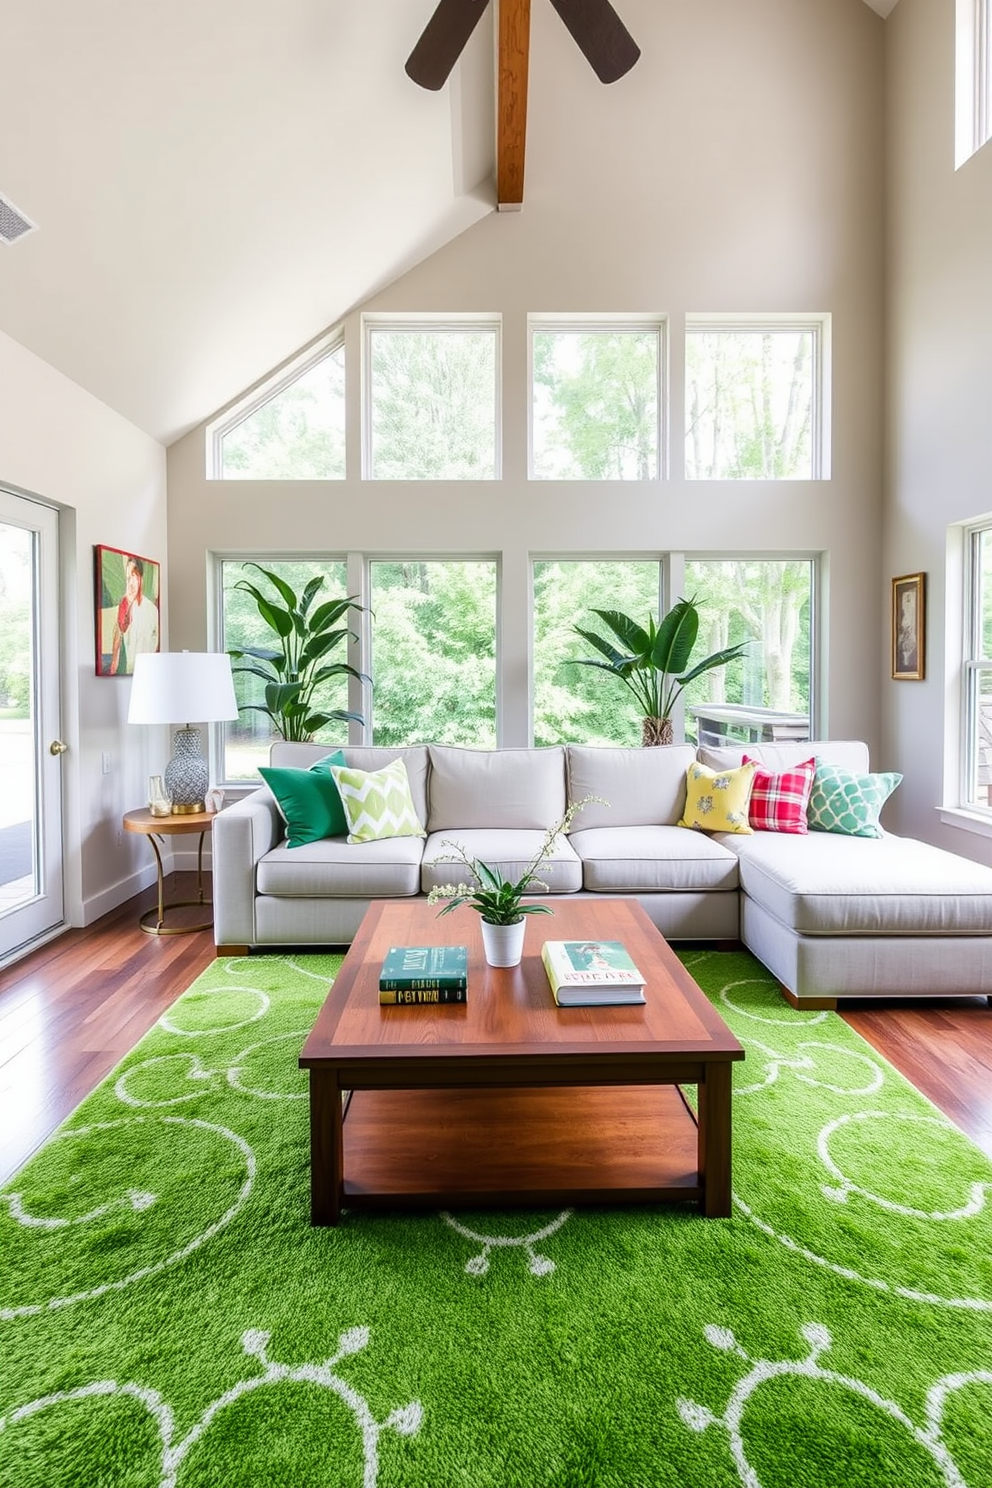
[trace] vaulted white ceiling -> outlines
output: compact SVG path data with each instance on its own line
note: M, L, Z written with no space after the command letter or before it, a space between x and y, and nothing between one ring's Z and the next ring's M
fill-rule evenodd
M429 94L408 80L402 66L434 6L429 0L0 0L4 95L0 150L0 192L39 227L11 246L0 244L0 328L157 439L169 444L369 296L493 209L493 27L487 15L444 91ZM865 0L884 17L896 0ZM629 21L640 0L616 5Z

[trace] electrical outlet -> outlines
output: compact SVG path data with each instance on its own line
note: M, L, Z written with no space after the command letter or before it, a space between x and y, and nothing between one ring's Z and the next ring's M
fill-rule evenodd
M108 775L111 771L111 755L109 751L102 751L102 775Z
M125 833L123 829L117 831L117 843L118 847L124 847Z

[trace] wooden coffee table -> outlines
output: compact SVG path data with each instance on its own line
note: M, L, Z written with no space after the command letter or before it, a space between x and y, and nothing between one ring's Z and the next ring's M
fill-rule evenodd
M553 902L554 916L528 916L523 962L516 968L494 969L485 964L477 915L466 908L442 918L422 900L376 901L371 905L299 1057L310 1083L311 1223L337 1224L343 1208L546 1206L585 1203L697 1201L707 1217L726 1217L731 1212L731 1063L744 1058L744 1050L635 900L596 898ZM547 939L621 939L646 979L644 1006L557 1008L539 954ZM468 991L465 1005L379 1006L377 976L390 944L468 944ZM686 1103L679 1086L698 1087L698 1117Z

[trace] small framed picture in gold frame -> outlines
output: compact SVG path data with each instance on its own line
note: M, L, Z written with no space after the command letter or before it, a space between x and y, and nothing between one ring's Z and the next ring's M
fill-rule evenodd
M925 672L925 573L915 573L892 579L892 679L897 680L924 680Z

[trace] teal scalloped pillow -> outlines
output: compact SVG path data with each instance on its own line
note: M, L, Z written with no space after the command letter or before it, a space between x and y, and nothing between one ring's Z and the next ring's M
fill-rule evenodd
M824 764L818 763L807 810L807 822L810 830L846 835L877 838L885 835L879 821L882 807L904 777L898 773L863 774Z
M348 830L348 824L338 789L330 769L345 764L345 756L339 749L318 761L308 770L285 767L260 767L259 772L271 792L286 826L288 848L296 848L328 837L343 836Z

